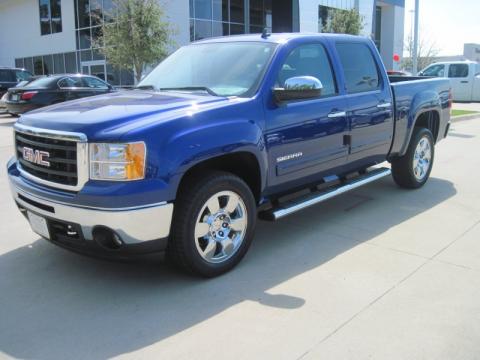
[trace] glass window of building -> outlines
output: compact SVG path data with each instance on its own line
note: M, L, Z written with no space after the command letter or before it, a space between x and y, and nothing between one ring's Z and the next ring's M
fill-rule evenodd
M47 55L42 57L43 59L43 71L44 75L54 74L53 62L53 58L52 55Z
M64 57L63 53L61 54L55 54L53 55L54 67L54 73L58 74L65 73L65 68Z
M92 42L100 36L102 21L107 22L113 21L116 9L113 0L74 0L77 50L73 57L69 56L65 58L65 65L67 72L81 72L85 74L93 75L100 74L104 77L106 72L107 81L113 85L122 86L130 86L134 84L134 77L132 71L120 70L114 69L108 62L105 57L101 52L101 48L92 48ZM207 26L200 22L197 29L206 37L212 36L212 26ZM210 10L204 8L202 16L208 16L209 13L208 21L211 22L212 16L212 10L210 6ZM76 67L74 71L68 71L69 66L73 67L74 63ZM191 8L194 8L193 1L195 0L190 0ZM191 29L195 27L194 22L191 20ZM202 9L205 5L199 5ZM199 21L206 21L203 19L199 19Z
M18 58L16 59L15 60L15 67L18 68L24 68L24 62L23 58Z
M40 27L41 35L46 35L55 33L62 32L61 2L61 0L39 0L39 5Z
M250 0L250 33L261 33L265 27L271 32L272 28L272 0Z
M76 56L75 52L64 53L65 63L65 72L68 73L76 73L77 71Z
M265 27L271 31L272 29L272 0L189 0L190 12L190 37L191 41L199 40L213 36L224 36L247 33L261 33ZM245 16L249 17L247 23ZM246 28L248 22L251 24ZM247 14L246 9L250 9Z

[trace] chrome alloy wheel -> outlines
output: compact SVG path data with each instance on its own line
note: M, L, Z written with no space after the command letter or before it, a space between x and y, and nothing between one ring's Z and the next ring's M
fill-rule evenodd
M225 261L232 257L239 249L244 239L247 228L247 219L248 219L246 207L239 195L231 191L223 191L215 194L204 204L198 216L195 226L194 234L196 246L199 253L204 260L210 263L220 263Z
M413 170L415 178L419 181L421 181L427 176L431 163L432 154L431 147L428 137L424 136L420 140L415 150L413 161Z

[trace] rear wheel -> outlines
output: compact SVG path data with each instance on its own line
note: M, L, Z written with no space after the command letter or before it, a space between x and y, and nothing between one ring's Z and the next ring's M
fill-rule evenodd
M192 273L207 277L213 277L226 272L235 266L243 257L247 251L253 238L256 219L256 206L254 197L248 185L240 178L230 173L215 171L200 177L194 176L180 190L174 214L172 233L167 250L167 257L175 264Z
M434 143L432 134L430 130L425 128L415 128L409 146L405 155L397 159L392 160L392 174L395 181L399 186L412 189L421 187L426 183L430 175L432 169L434 158Z

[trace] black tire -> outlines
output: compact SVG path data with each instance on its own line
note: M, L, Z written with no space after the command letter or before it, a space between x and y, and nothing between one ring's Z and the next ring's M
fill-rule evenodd
M412 135L407 151L404 156L392 160L392 174L395 182L401 187L411 189L416 189L422 187L427 181L430 175L433 166L435 150L433 136L430 130L425 128L416 127ZM426 139L428 141L431 151L431 156L428 169L420 179L415 175L414 168L414 158L417 147L422 139Z
M257 213L255 199L248 185L240 178L230 173L221 171L211 171L205 174L199 174L191 176L182 187L179 192L175 206L171 234L167 248L167 260L188 273L205 277L215 277L228 271L238 264L246 253L253 239ZM231 257L219 263L212 263L205 260L197 249L196 239L194 235L198 217L209 199L213 196L224 191L233 192L239 196L245 205L247 224L243 239L237 249Z

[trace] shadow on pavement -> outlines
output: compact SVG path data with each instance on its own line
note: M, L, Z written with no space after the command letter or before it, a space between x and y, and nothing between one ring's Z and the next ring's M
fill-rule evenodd
M311 269L316 268L338 255L439 204L456 194L453 183L433 177L424 188L414 191L403 190L396 187L391 179L385 179L362 189L294 215L290 218L276 223L259 222L254 244L241 264L231 272L219 278L207 280L194 278L177 273L158 260L150 258L140 262L119 263L96 260L70 253L42 240L0 256L0 351L17 358L62 359L106 358L138 350L198 324L245 300L255 301L266 306L290 309L303 307L305 299L282 294L273 295L266 292L271 288ZM328 231L340 219L346 222L359 215L369 231L360 231L355 240L341 234L342 225L338 224L336 234Z

